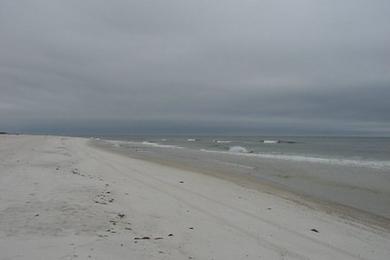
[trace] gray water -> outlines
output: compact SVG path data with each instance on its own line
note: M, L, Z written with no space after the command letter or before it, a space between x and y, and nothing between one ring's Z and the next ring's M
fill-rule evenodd
M151 145L172 146L183 147L196 150L222 152L244 152L252 156L256 155L264 157L271 157L303 161L307 160L312 161L326 161L330 163L366 165L381 168L390 169L390 138L382 137L291 137L253 136L249 137L233 136L181 136L179 137L167 136L106 136L106 138L138 142ZM267 143L267 141L280 141L280 143Z

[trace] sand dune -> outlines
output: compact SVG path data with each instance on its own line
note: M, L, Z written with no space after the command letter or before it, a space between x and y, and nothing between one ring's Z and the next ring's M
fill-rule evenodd
M0 259L390 259L390 234L385 230L371 227L311 209L286 199L268 193L246 188L222 179L133 159L88 145L88 139L64 137L18 136L0 136Z

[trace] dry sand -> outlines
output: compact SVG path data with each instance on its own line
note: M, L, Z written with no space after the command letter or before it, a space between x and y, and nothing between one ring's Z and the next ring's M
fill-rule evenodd
M17 136L5 135L0 137L0 259L390 259L390 233L386 231L309 208L287 199L257 190L249 189L222 179L134 159L90 146L87 139L62 137L28 136Z

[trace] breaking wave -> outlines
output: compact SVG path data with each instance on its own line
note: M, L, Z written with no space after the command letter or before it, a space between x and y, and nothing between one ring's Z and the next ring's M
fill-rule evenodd
M364 167L378 169L390 169L390 161L381 161L361 160L330 158L324 158L299 155L272 154L260 153L253 153L249 151L245 148L240 146L234 146L230 147L229 151L219 151L203 149L200 150L204 152L217 153L232 154L242 156L255 157L269 159L277 159L293 161L300 162L304 162L321 163L337 165L348 166Z
M154 142L144 141L137 144L140 144L147 145L155 147L164 148L184 148L179 146L173 145L168 145L156 143ZM138 143L136 142L128 142L131 143Z
M229 148L229 152L234 153L246 153L250 152L244 147L240 146L233 146Z
M214 142L220 144L225 144L230 143L233 141L225 140L213 140Z

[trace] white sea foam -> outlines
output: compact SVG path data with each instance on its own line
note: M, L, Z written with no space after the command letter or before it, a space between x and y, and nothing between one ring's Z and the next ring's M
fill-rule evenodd
M190 138L186 140L189 142L196 142L198 140L196 139Z
M224 144L231 143L231 141L227 140L214 140L215 143Z
M229 152L232 153L248 153L248 151L245 147L239 146L233 146L229 148Z
M145 141L141 142L131 142L133 143L147 145L155 147L164 148L182 148L182 147L174 145L168 145L156 143L154 142Z
M161 144L153 142L145 141L141 142L129 141L120 141L110 140L106 140L106 142L111 144L115 147L119 147L124 144L137 145L145 145L154 147L165 148L184 148L179 146L173 145L169 145Z
M276 144L281 142L278 140L263 140L263 143L268 144Z
M270 159L277 159L293 161L302 162L323 163L328 164L349 166L364 167L378 169L390 169L390 161L379 161L357 160L347 159L327 158L313 157L309 156L297 155L270 154L260 153L249 153L247 149L243 147L235 146L229 149L229 151L217 151L213 150L201 149L201 151L206 152L217 153L232 154L241 156L256 157Z

